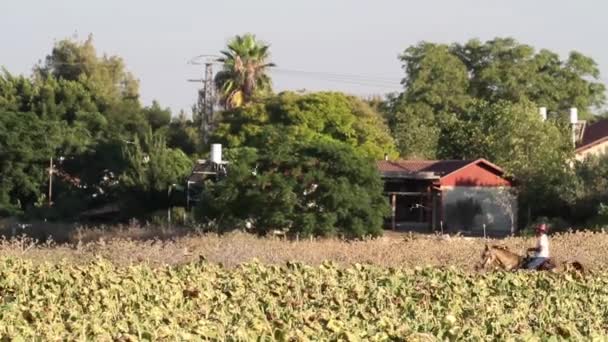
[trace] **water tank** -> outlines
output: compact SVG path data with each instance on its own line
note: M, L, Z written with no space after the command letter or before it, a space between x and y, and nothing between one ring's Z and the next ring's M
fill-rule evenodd
M578 121L578 117L577 108L571 108L570 111L570 123L572 124L576 124Z
M545 107L540 107L539 111L541 118L542 121L546 121L547 117L547 108Z
M211 147L211 151L210 160L214 163L218 164L222 162L222 145L220 144L212 144Z

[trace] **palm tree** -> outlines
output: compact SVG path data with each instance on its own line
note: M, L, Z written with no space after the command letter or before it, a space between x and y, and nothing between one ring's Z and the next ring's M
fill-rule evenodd
M220 94L220 100L226 109L230 109L238 107L253 100L255 96L266 94L271 91L271 82L270 77L266 73L269 67L275 66L275 64L267 61L270 57L268 45L256 40L255 35L250 34L246 34L241 36L237 35L227 44L227 50L221 51L223 56L216 61L223 63L223 70L217 73L215 80L215 84Z

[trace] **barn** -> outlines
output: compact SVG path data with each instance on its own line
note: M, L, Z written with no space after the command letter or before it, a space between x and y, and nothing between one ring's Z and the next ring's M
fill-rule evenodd
M474 235L502 236L513 234L517 226L517 199L512 181L505 176L501 168L484 159L475 160L382 160L377 162L377 167L384 182L384 191L392 207L392 213L386 225L395 230L427 232L460 233Z

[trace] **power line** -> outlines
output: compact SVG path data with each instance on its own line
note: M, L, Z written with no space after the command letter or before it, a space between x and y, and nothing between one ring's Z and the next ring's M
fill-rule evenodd
M391 83L400 82L400 80L392 77L385 77L374 75L349 74L329 72L313 71L297 70L293 69L277 68L273 68L270 70L276 70L281 72L298 73L300 74L315 75L327 77L344 78L351 79L372 80L382 82L387 82Z
M293 70L276 68L271 70L271 73L275 73L289 75L299 77L304 77L337 83L351 84L355 85L394 89L402 87L400 81L394 80L390 80L386 78L376 78L368 76L361 76L349 74L342 74L318 72L297 71Z

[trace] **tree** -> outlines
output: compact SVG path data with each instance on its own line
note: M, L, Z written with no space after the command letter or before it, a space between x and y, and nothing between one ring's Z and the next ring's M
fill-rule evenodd
M163 109L158 102L154 100L151 106L143 108L143 113L149 124L153 130L157 130L163 127L168 126L171 122L171 110L168 108Z
M0 138L7 146L0 146L5 155L0 163L0 178L4 180L0 202L5 212L21 212L46 200L49 158L54 156L54 163L53 208L42 213L45 218L58 218L77 215L89 205L104 204L125 197L125 192L133 191L133 198L154 198L159 190L143 181L139 183L127 177L122 185L120 177L133 171L133 161L122 150L136 140L145 141L150 129L154 129L158 138L169 134L171 113L155 101L149 108L142 108L138 98L138 83L126 68L119 56L98 56L91 37L85 41L63 40L57 42L43 65L38 65L31 77L13 75L3 69L0 78ZM191 169L190 161L182 152L171 149L160 154L161 162L149 170L161 180L171 179L179 167Z
M568 134L568 127L557 119L542 121L534 104L530 102L514 103L503 101L491 104L485 101L477 101L468 110L459 115L454 114L444 128L438 156L445 159L475 159L483 157L503 167L508 175L517 181L521 203L525 209L529 207L537 213L551 212L553 208L562 208L570 196L568 182L571 178L568 162L573 159L573 147Z
M354 147L318 133L309 139L302 137L295 140L279 127L266 126L263 130L258 148L244 147L232 151L227 176L216 183L207 184L195 215L201 220L215 223L222 231L246 226L246 221L253 223L253 229L258 233L263 234L276 229L284 229L293 234L329 236L339 234L355 237L367 235L380 235L383 218L388 214L388 204L382 193L383 185L375 167L374 161L358 153Z
M270 78L267 74L267 69L276 65L268 61L270 57L269 46L257 40L255 35L249 34L235 36L228 44L227 49L220 52L225 56L218 59L223 65L222 71L218 72L215 78L215 84L220 93L220 99L222 104L228 109L239 107L245 103L251 102L255 97L271 93L271 82Z
M581 119L589 119L594 109L599 108L605 101L605 87L600 81L598 67L592 59L577 52L571 52L567 60L561 60L557 54L547 50L536 52L534 48L509 38L498 38L483 43L474 39L464 44L435 44L426 42L407 48L400 57L406 74L403 82L405 90L396 97L390 98L386 107L388 120L403 157L433 157L433 145L437 148L436 155L442 157L441 149L449 148L450 140L445 134L454 120L476 106L474 101L483 101L493 104L505 101L516 104L530 101L538 107L548 107L551 116L567 122L567 108L578 107ZM427 136L437 132L437 142Z
M497 38L483 43L474 39L464 44L453 44L449 50L466 65L470 78L469 95L492 102L503 100L515 102L529 100L540 106L544 106L555 112L566 112L569 107L577 107L582 118L590 118L593 109L601 106L606 101L605 88L599 77L599 68L593 59L575 51L571 52L567 60L561 60L558 54L545 49L536 52L534 48L528 45L522 44L511 38Z
M393 158L397 155L393 140L382 116L360 99L335 92L324 92L302 95L291 92L285 92L273 97L270 97L259 103L253 105L224 112L212 139L229 147L247 146L254 147L260 147L263 141L261 133L266 126L282 127L287 134L285 138L290 140L300 136L307 139L320 135L327 136L355 147L363 154L380 160L386 153Z
M48 183L48 169L51 156L55 157L56 163L59 157L81 152L77 149L86 147L86 139L79 130L57 122L42 120L32 113L20 113L0 111L0 215L20 213L36 203L40 203L45 200L46 187ZM81 141L82 145L77 145L73 141Z
M91 34L84 42L67 39L62 40L56 43L50 55L46 57L45 64L36 68L36 76L45 79L51 77L61 80L76 81L86 87L94 96L100 110L103 111L108 107L125 100L138 100L138 92L139 84L132 74L125 70L124 60L117 56L106 56L98 57L93 42L93 38Z
M401 157L408 159L436 159L439 141L441 130L435 118L435 113L431 107L424 103L417 103L407 106L401 97L393 97L388 99L383 107L384 112L388 114L392 134Z
M402 82L406 90L403 94L403 99L407 104L423 103L431 107L436 114L457 112L465 108L470 99L468 92L469 82L469 75L465 64L456 56L450 52L448 46L424 42L415 46L407 48L404 53L400 56L406 75Z
M575 223L584 224L608 224L607 208L608 200L608 155L596 156L591 155L584 160L575 162L575 182L576 196L572 206L571 217Z
M143 137L136 137L134 143L126 145L123 149L124 157L127 162L127 166L119 178L122 196L124 202L131 213L140 213L166 207L168 203L168 189L171 184L182 183L192 168L192 162L182 151L168 148L164 137L157 133L153 133L150 128Z

